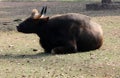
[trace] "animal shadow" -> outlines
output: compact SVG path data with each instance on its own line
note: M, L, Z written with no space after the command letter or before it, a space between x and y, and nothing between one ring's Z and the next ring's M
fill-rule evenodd
M39 58L43 57L52 56L53 54L43 52L41 53L33 54L29 54L17 55L12 54L0 55L0 59L23 59L28 58L32 59Z

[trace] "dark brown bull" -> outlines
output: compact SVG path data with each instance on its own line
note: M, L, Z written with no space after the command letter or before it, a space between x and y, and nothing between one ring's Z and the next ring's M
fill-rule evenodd
M92 21L88 16L76 13L70 13L58 15L55 15L51 17L47 17L43 15L47 12L46 11L47 7L43 7L41 14L39 13L37 9L33 9L31 17L30 17L23 22L17 26L17 30L20 32L27 33L36 33L40 38L40 43L46 52L51 53L70 53L86 51L94 50L100 48L103 43L103 32L100 25Z

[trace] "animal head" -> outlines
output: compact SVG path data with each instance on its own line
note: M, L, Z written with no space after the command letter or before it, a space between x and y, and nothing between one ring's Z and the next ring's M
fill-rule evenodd
M37 31L40 27L40 26L48 21L49 17L47 17L45 16L47 8L47 6L44 6L41 11L41 13L38 13L40 12L36 9L33 9L32 12L31 16L21 23L20 23L18 27L17 25L17 29L19 32L28 33L36 33Z

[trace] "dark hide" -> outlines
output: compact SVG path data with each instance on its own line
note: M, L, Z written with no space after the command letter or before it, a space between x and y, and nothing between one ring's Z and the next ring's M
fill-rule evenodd
M73 13L67 13L69 14L56 15L49 18L48 17L44 18L36 19L29 18L27 19L18 26L17 25L17 29L19 32L28 33L36 33L40 38L40 43L45 50L45 52L54 53L70 53L86 51L94 50L100 48L103 42L103 33L100 25L94 22L87 16L81 14Z

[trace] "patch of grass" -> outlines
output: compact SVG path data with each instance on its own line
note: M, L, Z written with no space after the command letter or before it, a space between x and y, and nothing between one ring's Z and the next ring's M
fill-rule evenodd
M8 32L10 33L6 32L0 32L1 33L0 38L1 38L0 41L1 45L2 43L1 48L0 50L2 54L3 53L9 54L9 52L17 53L18 55L18 53L22 54L26 53L27 50L29 53L29 49L30 51L35 49L40 50L42 50L39 45L39 38L35 35L30 35L32 34L28 35L24 34L19 34L13 31L14 32ZM23 43L25 44L20 44ZM24 50L27 49L26 51Z

